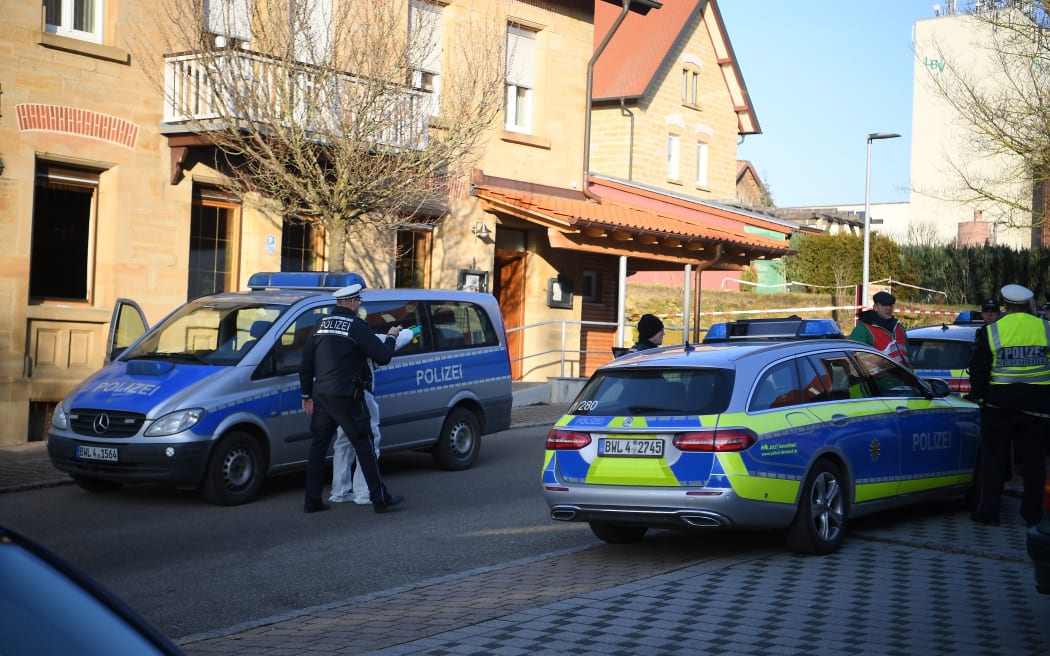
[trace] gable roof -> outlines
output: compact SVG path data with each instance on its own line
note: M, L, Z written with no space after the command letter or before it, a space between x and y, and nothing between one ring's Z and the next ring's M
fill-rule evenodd
M645 96L661 68L671 56L675 45L701 13L705 14L704 24L711 39L719 65L737 113L739 134L760 134L761 130L715 0L673 0L643 15L629 12L595 64L592 85L592 100L636 99ZM595 7L594 30L595 49L605 38L623 9L600 1Z

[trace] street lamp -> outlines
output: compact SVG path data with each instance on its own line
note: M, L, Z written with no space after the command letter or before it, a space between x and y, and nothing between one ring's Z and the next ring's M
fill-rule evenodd
M869 277L870 231L870 197L871 175L871 148L873 140L899 138L901 134L891 133L870 133L867 137L866 187L865 192L864 226L863 243L863 267L861 307L867 307L869 295Z

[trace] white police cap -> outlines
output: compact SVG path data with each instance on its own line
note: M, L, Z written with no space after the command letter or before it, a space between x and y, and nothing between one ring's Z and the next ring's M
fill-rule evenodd
M351 285L341 288L332 293L337 300L344 300L354 298L359 296L363 288L361 284L356 283Z
M1028 303L1034 297L1034 293L1026 287L1016 284L1008 284L1001 288L1001 294L1004 302L1014 304L1021 304Z

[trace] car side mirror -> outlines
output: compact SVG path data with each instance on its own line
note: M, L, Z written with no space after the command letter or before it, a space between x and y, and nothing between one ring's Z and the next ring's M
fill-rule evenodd
M943 398L949 396L951 393L951 388L947 382L938 378L927 378L925 380L929 385L933 398Z

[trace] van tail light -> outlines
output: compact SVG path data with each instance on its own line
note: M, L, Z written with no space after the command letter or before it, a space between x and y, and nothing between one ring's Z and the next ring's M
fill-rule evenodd
M590 434L581 432L552 428L547 436L546 445L546 450L575 450L583 448L590 444L591 440Z
M684 452L726 452L743 451L749 449L758 439L757 434L750 429L739 427L680 433L675 435L672 441L675 447Z

